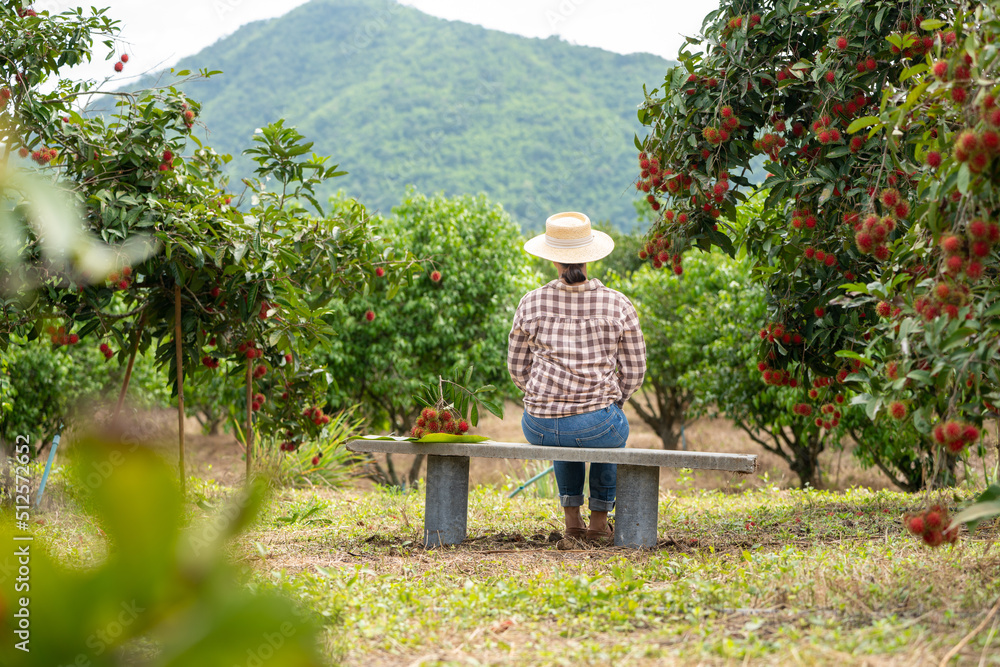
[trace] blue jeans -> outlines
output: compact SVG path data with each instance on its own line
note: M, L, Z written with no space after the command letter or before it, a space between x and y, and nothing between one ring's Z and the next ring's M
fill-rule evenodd
M629 433L629 426L624 411L613 403L609 407L590 412L566 417L550 418L536 418L524 411L522 419L522 430L528 442L535 445L571 447L618 448L625 446ZM589 508L593 511L609 511L613 509L616 492L617 464L591 463L589 486L590 490ZM583 490L586 470L584 462L565 462L555 461L554 467L562 507L581 507L584 501Z

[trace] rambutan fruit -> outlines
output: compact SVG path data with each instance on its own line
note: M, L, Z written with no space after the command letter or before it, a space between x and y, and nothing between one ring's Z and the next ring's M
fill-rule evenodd
M953 255L962 250L962 242L960 238L954 235L948 235L941 239L941 248L947 253Z
M857 233L855 236L855 241L859 251L866 255L871 252L874 246L874 242L871 236L867 233L862 231Z
M973 173L982 173L988 165L990 158L988 154L984 152L973 154L968 161L969 170Z
M968 154L972 154L980 149L980 137L974 130L963 130L956 139L956 145Z
M988 238L989 231L986 222L980 219L975 219L968 224L968 231L971 237L975 239L984 239Z
M949 421L944 425L945 441L953 441L961 439L962 433L962 427L957 421Z
M899 192L893 188L886 188L880 194L880 200L884 206L891 209L899 203L900 199Z

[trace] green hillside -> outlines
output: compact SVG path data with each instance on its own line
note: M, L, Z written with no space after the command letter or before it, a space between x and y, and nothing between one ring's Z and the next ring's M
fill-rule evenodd
M315 0L279 18L252 24L178 64L175 69L217 68L225 74L185 86L190 95L204 102L202 120L211 131L206 143L234 155L233 174L240 177L251 170L249 161L235 154L249 142L254 129L281 116L315 142L314 151L330 155L351 174L335 183L373 208L386 212L401 199L408 183L425 192L485 193L502 204L528 230L540 229L549 213L569 209L585 211L594 219L629 228L635 219L633 180L636 174L633 134L641 130L634 111L642 98L642 84L661 81L669 62L653 55L621 55L551 39L529 39L458 22L442 20L385 0Z

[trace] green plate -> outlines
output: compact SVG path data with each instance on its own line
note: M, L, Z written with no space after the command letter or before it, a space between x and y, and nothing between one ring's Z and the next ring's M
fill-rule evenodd
M490 437L478 435L460 435L441 433L432 433L424 436L416 441L421 443L442 442L465 442L470 443L488 441Z
M411 437L382 435L372 435L360 436L359 439L372 440L382 440L409 441L421 443L446 442L466 442L471 443L488 441L490 437L479 435L459 435L440 433L426 435L419 439Z

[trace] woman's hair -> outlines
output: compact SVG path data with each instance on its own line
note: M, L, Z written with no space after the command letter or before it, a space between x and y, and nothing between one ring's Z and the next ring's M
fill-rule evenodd
M578 263L574 264L563 264L564 269L563 276L564 281L571 285L584 282L586 278L583 268L586 264Z

